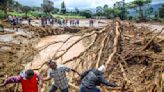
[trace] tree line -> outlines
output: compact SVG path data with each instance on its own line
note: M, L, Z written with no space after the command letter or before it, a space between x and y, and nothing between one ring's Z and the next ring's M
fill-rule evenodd
M111 19L116 17L120 17L122 19L131 19L131 16L128 16L128 9L132 9L136 10L139 16L138 17L139 19L143 19L150 18L150 16L153 12L154 11L152 7L149 7L151 3L153 1L151 0L135 0L129 3L125 3L125 0L119 1L115 3L114 3L113 7L109 7L106 3L103 7L101 6L97 6L96 9L96 13L94 13L90 10L80 10L77 8L76 8L72 11L68 11L64 2L64 0L61 4L61 8L55 8L54 6L54 2L50 0L43 0L43 4L42 2L41 7L33 7L25 6L21 4L17 1L13 0L0 0L0 9L3 10L6 16L8 15L8 11L14 11L21 12L25 13L26 16L26 18L29 11L40 11L45 13L46 14L70 14L84 16L87 18L97 17L102 18L109 18ZM156 11L154 15L156 17L164 18L164 3L161 8L160 8L158 12ZM145 10L143 6L148 6L148 8Z
M128 13L128 9L132 9L136 11L137 12L139 16L137 17L140 19L144 19L149 18L150 20L150 15L154 14L152 13L155 12L154 15L155 17L160 18L164 18L164 3L158 11L154 11L150 4L151 4L152 0L135 0L129 3L125 3L125 0L121 0L123 1L119 1L115 3L114 3L113 7L110 7L109 9L108 5L104 5L104 7L98 6L96 9L96 15L99 16L106 16L104 17L109 18L120 17L122 19L131 19L132 16L128 16L129 12ZM146 8L146 10L144 6L148 6Z

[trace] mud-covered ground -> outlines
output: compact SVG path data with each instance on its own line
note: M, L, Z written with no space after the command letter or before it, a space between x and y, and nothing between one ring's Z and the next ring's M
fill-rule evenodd
M6 32L1 32L0 39L0 55L1 53L0 59L1 57L0 64L0 83L3 83L4 79L5 79L10 76L14 76L19 74L22 70L32 68L36 68L48 60L53 57L54 54L58 53L57 55L61 53L75 41L79 39L82 36L75 36L70 39L65 43L63 42L66 40L72 35L69 33L70 31L63 32L63 34L59 31L64 31L65 29L61 29L57 27L57 29L53 30L55 28L52 28L52 31L48 31L46 30L48 30L48 27L41 27L33 26L29 26L25 24L26 25L19 26L18 30L10 28L10 27L4 29L5 31ZM57 60L60 63L62 63L62 60L67 60L71 58L72 57L76 56L81 53L80 52L84 50L83 42L81 40L77 45L73 46L63 57L61 61L61 58ZM14 86L16 85L10 85L6 87L8 88L2 88L1 87L0 92L7 92L7 90L10 92L12 92L14 90ZM83 31L87 31L94 30L94 28L91 29L87 28L79 28L82 29L86 29ZM78 32L76 28L71 29L76 31L74 32ZM68 29L65 30L71 30L70 28ZM85 32L81 32L80 34L83 33ZM70 64L69 67L72 67ZM58 31L60 32L56 32L56 30ZM45 31L46 31L48 32L42 32ZM60 34L61 35L58 35L56 34ZM54 35L55 32L56 35L55 35Z
M76 41L82 37L82 34L86 34L95 30L100 30L102 29L91 28L93 29L87 28L89 29L81 28L84 29L79 31L81 32L74 33L64 32L56 35L49 33L46 34L39 30L42 29L45 31L48 29L40 28L39 20L34 20L32 24L34 26L30 27L26 25L26 21L23 22L27 28L23 29L20 27L17 32L11 28L5 28L5 33L1 32L0 39L0 68L0 83L2 83L5 78L11 76L19 74L22 70L30 68L34 68L38 67L45 62L50 59L54 56L54 54L57 56L64 52L64 50L65 50ZM58 59L58 63L61 63L79 55L80 53L84 51L87 46L93 41L93 37L87 39L85 39L77 43L66 52L62 57ZM164 26L164 25L149 24L142 23L138 24L133 24L139 28L141 28L141 26L143 26L147 28L151 31L159 32ZM13 90L17 90L16 92L20 91L14 88L15 85L10 85L6 87L8 88L0 88L0 92L7 92L7 89L9 92L13 92ZM101 21L97 20L95 25L93 26L97 27L101 27L107 25L106 23L113 22L109 20L102 20L103 24L98 24L98 21ZM76 68L79 62L73 62L65 65L72 68ZM88 27L88 20L82 20L80 27ZM132 68L133 72L130 73L136 72L134 68L139 69L144 68L141 66L140 68L137 64L133 66L128 69ZM29 31L31 27L35 29L33 31ZM51 28L60 27L57 25L55 25ZM86 58L97 57L93 55L93 56ZM84 67L85 70L89 67ZM46 70L47 67L42 68ZM118 73L114 73L112 77L116 74ZM134 74L130 74L126 76L133 75ZM101 43L101 41L103 39L99 39ZM57 29L55 30L62 31L58 29ZM161 36L159 37L163 39L164 39ZM72 37L71 38L72 35L76 35ZM128 31L132 31L133 29L132 30L128 30ZM38 36L38 33L39 33L40 36ZM39 32L35 32L35 31L39 31ZM162 50L163 52L163 48L162 46ZM160 45L163 46L164 44ZM156 55L159 56L159 55L160 54ZM114 79L114 80L118 81L115 79ZM70 38L69 40L67 39ZM80 71L81 72L84 70ZM138 92L140 91L135 91Z

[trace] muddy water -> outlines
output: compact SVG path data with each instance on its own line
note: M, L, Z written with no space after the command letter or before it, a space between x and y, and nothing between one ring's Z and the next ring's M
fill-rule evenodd
M33 68L31 69L39 67L42 64L50 59L54 56L55 53L57 56L64 52L64 50L65 50L73 43L81 37L79 36L71 37L73 38L69 39L63 46L63 42L60 42L63 41L64 41L72 35L58 35L56 36L48 36L44 38L41 39L39 43L34 47L37 49L38 49L44 46L46 46L51 43L55 41L56 42L60 41L59 43L54 44L50 45L46 48L40 51L34 58L32 62L27 64L26 67L26 69ZM77 56L85 49L83 45L82 41L79 42L71 48L69 49L67 53L64 54L62 58L60 58L57 60L58 64L60 64L64 61L71 59L73 57ZM72 67L71 63L69 66L68 64L68 67ZM59 52L56 51L58 50Z

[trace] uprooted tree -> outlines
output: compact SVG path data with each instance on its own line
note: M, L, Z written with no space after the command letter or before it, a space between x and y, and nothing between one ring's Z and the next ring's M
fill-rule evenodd
M122 88L121 89L117 89L102 87L103 92L108 92L109 90L128 91L133 91L138 92L149 91L153 92L155 91L159 91L159 92L163 90L162 79L162 74L164 70L163 65L163 60L161 56L164 54L162 51L162 47L164 44L164 39L161 34L163 30L163 29L158 33L153 32L155 31L150 31L148 28L144 27L138 28L136 27L132 24L127 22L123 23L119 22L121 21L116 20L114 24L109 25L102 29L103 30L89 32L82 35L81 38L76 41L71 45L67 47L67 49L60 54L56 54L51 58L56 60L61 58L66 54L69 49L80 41L82 40L86 40L90 39L92 41L84 48L86 49L77 56L65 61L62 61L63 64L75 64L74 68L82 73L86 70L93 68L98 68L100 65L105 64L107 68L106 77L110 80L116 81ZM70 86L78 90L78 84L75 77L76 74L71 74L73 75L69 75L71 79L71 81ZM64 40L62 47L67 41L73 37L74 37L74 35L69 37L65 42ZM39 67L39 68L33 70L39 70L43 67L45 63L44 64ZM60 51L60 49L56 51Z
M64 41L63 41L61 46L57 51L56 53L61 51L62 46L70 39L75 36L81 36L79 39L74 42L63 51L59 54L55 54L51 59L57 60L62 58L69 50L70 49L79 42L83 40L86 41L90 41L85 45L85 49L78 55L77 56L65 61L62 61L63 64L69 65L75 65L71 68L73 68L80 72L81 73L89 69L94 68L98 68L100 65L105 64L107 68L107 72L105 74L106 77L110 80L114 81L122 87L118 89L101 86L102 92L108 92L114 90L118 92L125 92L129 91L140 92L148 92L146 91L155 92L162 92L163 88L163 80L162 76L164 71L163 58L162 56L164 55L163 49L164 45L164 39L162 34L163 28L160 32L150 31L148 28L144 27L139 28L135 26L131 23L119 21L118 19L111 23L109 24L104 28L100 30L90 31L86 31L86 32L82 34L78 34L78 33L71 36ZM77 79L78 75L77 75L73 73L69 75L71 90L74 90L75 92L79 89ZM58 43L59 42L54 42L45 46L40 48L41 49L34 50L33 54L25 54L25 56L29 55L29 56L33 55L34 56L42 50L49 46L50 45ZM46 63L46 61L36 69L33 70L39 70L40 72L45 71L41 69ZM22 58L21 61L26 61L27 57L26 58Z

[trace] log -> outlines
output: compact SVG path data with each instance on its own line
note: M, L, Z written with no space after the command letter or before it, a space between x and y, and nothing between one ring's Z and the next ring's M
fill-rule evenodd
M71 83L69 83L69 87L70 86L79 91L81 89L79 87Z
M163 27L162 30L157 34L152 37L149 41L143 48L141 51L143 51L147 49L147 48L150 44L157 36L161 34L164 29Z
M94 44L97 38L97 34L96 34L94 39L92 43L82 52L77 56L70 59L66 61L65 60L63 64L65 64L69 62L78 58L84 54L84 52L88 51Z
M105 65L106 65L107 68L108 66L112 60L114 56L117 52L120 38L121 34L119 30L120 26L120 22L116 21L115 35L113 47L112 53L110 54L107 61Z
M105 41L108 36L109 35L106 35L102 42L100 51L98 57L96 65L96 68L100 67L99 66L102 54L105 44Z
M106 31L106 28L103 29L99 31L94 31L91 33L87 34L83 36L72 44L66 49L63 53L56 57L55 58L55 54L54 57L52 59L56 60L57 59L58 59L64 55L70 48L80 41L85 38L93 35L96 34L96 37L94 38L97 38L97 34L98 34L102 33ZM66 61L65 60L63 64L65 64L69 62L70 61L74 60L74 59L79 57L80 56L86 51L93 45L95 41L97 39L94 39L94 42L91 43L87 48L86 50L85 48L85 51L81 53L76 57L74 57ZM32 70L39 70L45 65L47 61L41 65L40 66L39 68L35 68ZM66 42L71 38L75 36L71 36L67 39L65 39L67 40L63 42L63 44L57 51L63 46L65 42ZM52 44L51 42L50 46ZM56 51L56 53L57 53L57 52Z
M125 60L121 55L117 53L117 54L124 63L126 67L127 65L127 64Z
M52 59L56 60L63 56L69 49L82 40L87 37L89 37L95 34L99 34L105 32L106 30L106 28L103 29L99 31L94 31L90 33L83 36L72 44L61 54L59 56L55 56L54 54L54 57Z
M132 83L127 77L124 69L121 63L119 63L119 65L123 74L123 76L126 82L127 81L128 83Z

